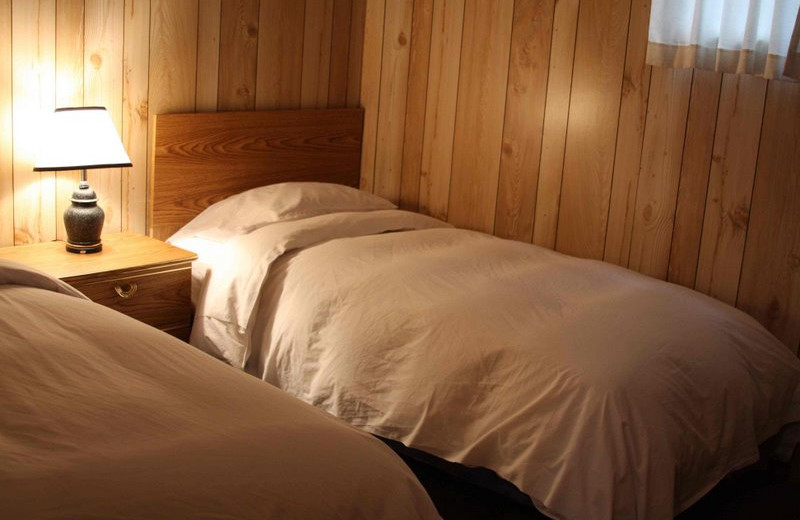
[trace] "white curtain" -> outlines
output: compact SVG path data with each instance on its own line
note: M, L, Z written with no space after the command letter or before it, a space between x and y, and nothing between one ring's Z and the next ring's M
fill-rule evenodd
M795 79L800 79L800 12L798 12L797 19L788 52L784 71L784 75Z
M800 0L652 0L650 22L647 64L680 68L691 67L734 73L746 73L771 78L783 77L786 59L797 22Z

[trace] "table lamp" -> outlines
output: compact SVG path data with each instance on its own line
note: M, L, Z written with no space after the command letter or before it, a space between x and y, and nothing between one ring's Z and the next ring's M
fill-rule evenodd
M56 109L44 133L40 149L35 161L33 171L53 171L82 170L80 184L71 196L71 205L64 211L64 222L67 235L66 250L73 253L95 253L102 250L101 234L104 221L104 212L97 204L96 193L88 186L86 169L128 167L133 166L108 113L104 107L71 107Z

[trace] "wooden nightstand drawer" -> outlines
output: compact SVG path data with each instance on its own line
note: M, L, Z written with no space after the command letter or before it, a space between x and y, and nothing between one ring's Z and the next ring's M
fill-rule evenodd
M111 279L68 283L97 303L107 306L143 322L163 330L185 328L191 326L191 303L190 298L191 270L186 268L155 272L149 272Z
M192 323L191 286L191 266L196 257L194 253L180 249L158 240L133 233L117 233L103 236L103 251L91 254L74 254L66 251L63 242L46 242L13 247L0 248L0 258L16 261L43 271L64 281L82 292L95 302L109 307L173 335L185 341L189 338Z

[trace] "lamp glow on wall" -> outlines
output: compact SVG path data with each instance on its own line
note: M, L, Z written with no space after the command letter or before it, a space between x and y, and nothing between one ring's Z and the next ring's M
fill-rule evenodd
M66 250L75 253L94 253L102 250L101 234L104 221L104 212L97 204L97 195L88 185L86 169L91 169L133 166L109 115L104 107L72 107L56 109L44 131L33 171L53 171L82 170L80 184L71 196L71 205L64 211L64 222L67 235Z

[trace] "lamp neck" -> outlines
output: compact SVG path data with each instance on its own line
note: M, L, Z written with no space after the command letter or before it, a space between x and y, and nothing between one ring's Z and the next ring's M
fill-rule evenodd
M87 170L83 169L81 172L81 177L79 185L80 188L87 188L88 186Z

